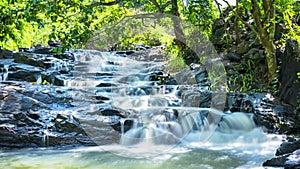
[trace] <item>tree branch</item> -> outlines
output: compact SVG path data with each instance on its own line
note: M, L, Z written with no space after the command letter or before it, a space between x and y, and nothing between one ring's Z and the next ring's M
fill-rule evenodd
M164 11L164 9L170 5L171 3L171 1L169 1L160 8Z
M229 7L231 11L233 11L240 21L242 21L244 25L246 25L250 30L251 28L251 30L255 35L256 33L256 36L260 37L259 32L256 31L254 27L242 19L238 14L232 7L228 2L229 1L223 0L228 6Z
M156 0L151 0L152 4L153 3L160 13L163 13L163 10L162 9Z
M117 4L125 0L114 0L116 1L106 2L96 2L91 5L93 6L112 6Z
M270 6L273 6L273 5L275 1L276 0L272 0L271 3L268 4L270 5L267 9L268 10L263 12L265 12L265 16L267 16L269 17L264 17L264 20L262 22L263 26L267 20L273 16L270 16L271 15L270 11L271 13L272 9Z
M253 13L253 17L259 33L260 35L260 39L262 36L262 34L264 30L263 31L263 26L261 20L260 21L261 15L259 8L258 10L259 6L257 0L251 0L252 2Z

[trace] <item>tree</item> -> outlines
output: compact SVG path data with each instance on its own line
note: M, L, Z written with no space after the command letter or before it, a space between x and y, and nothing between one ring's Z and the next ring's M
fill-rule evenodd
M222 0L230 7L232 11L234 11L236 16L253 32L260 41L265 50L266 55L266 59L268 71L268 80L270 84L275 77L277 69L276 52L274 43L275 27L275 0L264 0L260 1L256 0L251 0L251 3L247 3L247 1L244 2L245 8L250 8L250 9L253 13L253 17L255 25L255 27L242 19L242 17L238 14L237 10L234 10L226 0Z

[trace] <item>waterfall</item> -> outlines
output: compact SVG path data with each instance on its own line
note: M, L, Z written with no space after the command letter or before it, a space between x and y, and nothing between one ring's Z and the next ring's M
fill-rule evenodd
M43 130L43 133L42 142L45 147L48 147L49 145L49 135L51 134L48 129L44 129L46 130Z
M65 82L66 86L78 88L86 90L88 87L89 92L84 93L87 98L89 94L94 94L109 97L109 104L114 107L124 110L134 110L132 116L119 117L118 124L118 133L121 137L119 143L126 146L140 146L147 148L159 145L175 145L187 142L205 142L213 139L218 140L215 133L224 133L222 134L250 132L256 126L251 117L241 112L227 113L214 109L208 108L199 108L200 95L197 93L193 93L193 89L197 90L207 90L207 89L197 85L196 82L188 78L188 83L183 81L180 85L162 85L156 82L156 76L163 74L163 63L148 61L137 61L128 57L122 57L113 53L93 51L75 51L75 65L73 75L73 79ZM179 92L191 90L180 96ZM126 125L127 120L131 121L130 125ZM186 74L178 76L186 77Z
M8 73L8 66L6 65L4 65L3 69L2 67L2 72L0 77L0 81L7 81Z
M120 143L123 145L146 144L177 144L185 140L186 142L185 137L192 133L194 138L188 138L196 141L203 142L209 140L212 135L216 132L227 133L237 133L248 132L252 130L256 127L253 121L249 116L244 113L238 112L234 113L226 114L214 109L206 108L172 108L177 111L178 111L178 115L174 115L166 113L165 109L159 108L155 108L151 107L146 109L141 110L140 114L144 114L143 121L143 126L139 126L133 127L128 131L122 134ZM216 116L220 117L221 121L217 124L215 124L215 120L211 118L216 117ZM170 113L170 108L166 111Z

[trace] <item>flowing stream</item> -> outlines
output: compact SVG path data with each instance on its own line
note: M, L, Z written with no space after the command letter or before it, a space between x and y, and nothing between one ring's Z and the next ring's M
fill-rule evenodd
M87 134L100 146L86 147L72 147L24 149L13 151L0 151L0 168L123 168L137 168L141 169L168 168L182 168L186 169L203 168L262 168L261 164L274 155L276 147L281 143L282 136L263 133L262 128L256 126L250 114L239 112L225 112L210 108L188 107L183 107L181 98L178 93L183 85L162 85L152 78L162 75L166 64L165 62L139 61L112 53L102 53L95 51L77 51L75 66L71 77L65 77L64 85L82 91L82 99L87 101L75 101L75 108L70 110L81 123ZM99 114L91 114L91 112L108 105L126 111L130 111L129 115L125 117L113 115L107 116ZM101 103L84 104L94 95L110 98ZM117 135L111 143L105 144L95 138L99 136ZM46 147L49 141L47 136L51 135L51 131L45 130L44 142ZM86 119L91 119L98 124L103 124L106 128L91 125ZM109 125L113 124L119 124L120 131L116 131ZM191 103L196 100L184 100Z

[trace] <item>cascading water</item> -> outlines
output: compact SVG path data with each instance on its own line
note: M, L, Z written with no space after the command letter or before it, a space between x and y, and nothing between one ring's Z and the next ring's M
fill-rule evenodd
M252 119L251 115L240 112L226 113L215 109L194 107L185 107L189 105L195 106L195 97L186 97L184 101L186 106L182 106L181 99L177 94L180 88L186 88L186 85L161 85L151 80L153 72L163 71L163 67L162 63L137 61L111 53L103 53L95 51L79 51L75 56L76 60L74 72L75 75L73 81L67 83L72 87L79 88L87 91L92 95L96 94L110 98L109 104L122 110L133 110L134 113L127 117L123 117L119 119L120 135L119 146L125 146L122 148L110 150L122 155L129 153L134 156L144 156L140 153L150 156L169 151L172 147L193 145L211 143L215 144L220 143L227 143L247 133L251 133L254 129L258 132L262 131L256 127ZM110 124L116 120L114 115L110 117L100 118L97 119L111 119L107 120ZM251 142L256 139L256 135L251 136L246 138L245 142ZM129 128L126 122L132 123ZM200 85L198 90L204 90ZM197 88L196 83L192 88ZM125 147L129 148L124 152ZM115 121L113 125L118 125ZM92 136L96 136L93 132Z
M1 64L3 65L2 69L0 66L0 81L7 81L8 75L8 71L9 67L8 69L9 64L13 61L10 59L2 59L4 60L0 60L4 63L0 63Z
M275 148L282 142L279 136L265 134L261 128L256 127L250 114L239 112L225 112L210 108L184 107L195 105L194 97L184 97L184 103L178 94L180 89L187 87L183 85L163 85L156 81L151 81L156 72L163 71L163 62L140 62L111 53L103 53L95 51L78 51L74 53L75 61L75 67L72 71L73 77L65 80L65 85L81 92L74 99L72 114L68 110L64 110L68 120L73 120L71 114L76 117L87 134L100 146L55 150L51 149L25 150L10 153L0 152L0 168L16 168L21 166L25 168L46 168L50 166L54 168L101 168L183 168L187 169L198 168L260 168L263 161L273 156ZM55 137L55 133L51 131L51 127L56 127L52 119L46 119L50 122L43 127L40 134L44 136L42 141L45 146L51 144L51 138ZM110 111L107 116L100 112L106 107L119 111ZM106 137L114 143L104 144L103 141ZM102 102L98 102L97 97L106 99ZM75 101L80 96L78 103ZM113 135L111 138L105 135ZM203 89L200 85L199 90Z

